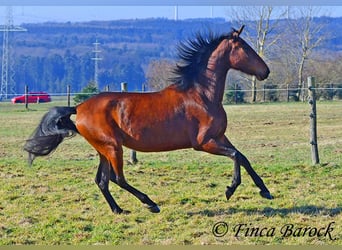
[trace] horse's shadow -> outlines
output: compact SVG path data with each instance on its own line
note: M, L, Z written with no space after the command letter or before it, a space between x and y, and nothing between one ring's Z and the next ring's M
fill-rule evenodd
M224 215L233 215L239 213L243 213L247 215L261 215L266 217L270 217L277 216L285 217L291 214L299 214L315 216L320 215L328 216L333 217L342 213L342 207L330 208L314 206L315 205L307 205L305 206L298 206L290 208L274 208L268 207L261 209L255 208L247 209L241 208L215 209L209 210L211 209L207 209L200 211L190 212L186 213L190 216L201 215L209 217Z

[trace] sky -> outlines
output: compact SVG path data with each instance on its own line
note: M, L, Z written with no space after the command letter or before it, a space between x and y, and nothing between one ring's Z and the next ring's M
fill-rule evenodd
M167 6L120 6L117 5L103 6L23 6L17 5L12 7L13 19L15 26L24 23L57 22L75 22L99 20L137 19L146 18L156 18L158 17L171 19L175 19L176 7L177 9L178 19L197 18L202 18L219 17L228 18L229 5L225 6L202 6ZM320 15L325 15L335 17L342 17L342 2L340 6L320 6ZM0 5L0 24L4 24L5 20L7 7Z

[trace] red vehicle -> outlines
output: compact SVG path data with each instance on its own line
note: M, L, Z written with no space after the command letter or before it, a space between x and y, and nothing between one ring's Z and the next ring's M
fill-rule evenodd
M51 100L51 98L49 94L45 92L29 92L27 98L28 96L28 103L37 103L50 102ZM23 96L18 96L11 99L11 102L14 103L25 103L25 95L21 95Z

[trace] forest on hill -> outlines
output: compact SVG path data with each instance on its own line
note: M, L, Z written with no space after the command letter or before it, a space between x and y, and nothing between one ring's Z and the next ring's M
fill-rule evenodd
M143 83L149 86L147 75L151 63L160 60L166 60L173 61L177 60L177 43L193 38L197 32L205 33L210 30L217 33L229 32L233 25L224 19L218 18L216 19L191 19L185 20L151 19L120 20L114 21L99 21L72 23L29 23L20 25L28 30L25 32L14 32L10 33L11 45L11 54L10 58L14 73L13 77L15 93L23 93L25 84L33 91L46 91L53 94L65 93L67 85L71 85L72 92L79 92L94 79L95 60L94 43L98 41L98 81L99 89L103 90L107 84L113 92L120 90L120 82L128 82L129 90L134 91L140 91ZM306 69L308 71L322 71L322 64L328 68L340 63L342 47L342 18L321 17L314 19L314 25L324 24L323 29L315 36L327 36L316 48ZM288 77L294 73L279 72L284 69L283 62L287 46L291 46L286 39L280 39L277 45L269 53L265 54L266 60L279 74L268 81L278 84L290 83L295 80ZM277 28L272 31L271 38L283 33L288 37L292 36L287 20L278 20ZM337 83L341 80L339 74L334 75L330 72L329 77L323 76L319 80L326 82L332 81ZM246 28L252 36L256 33L251 27L250 23L246 22ZM317 57L320 64L315 64ZM333 68L334 72L339 70Z

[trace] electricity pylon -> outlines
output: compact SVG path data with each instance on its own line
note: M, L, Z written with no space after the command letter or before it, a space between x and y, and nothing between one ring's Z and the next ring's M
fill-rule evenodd
M98 74L98 61L103 60L101 59L103 58L99 57L99 53L101 53L101 50L100 52L99 47L100 43L96 40L96 42L92 44L95 46L95 47L93 51L94 55L95 56L91 59L94 61L94 81L97 88L99 89Z
M10 32L27 31L25 28L20 27L13 24L13 14L12 7L7 7L6 12L6 17L4 25L0 26L0 29L3 33L3 43L2 54L1 83L0 96L0 100L4 99L8 99L8 95L12 95L15 94L15 88L13 76L14 76L13 64L11 64L11 45L9 37Z

